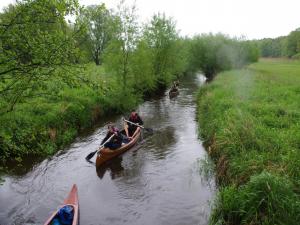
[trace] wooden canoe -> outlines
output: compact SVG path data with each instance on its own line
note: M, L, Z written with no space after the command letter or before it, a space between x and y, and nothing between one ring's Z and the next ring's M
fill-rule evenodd
M51 225L52 220L55 218L59 210L60 209L65 206L70 206L73 208L73 212L74 212L72 225L78 225L79 223L79 205L78 196L78 192L76 184L74 184L68 196L64 201L62 205L60 206L58 210L54 212L50 218L48 219L44 225Z
M172 88L169 92L169 97L171 98L176 97L179 93L179 91L177 90L172 90Z
M141 132L140 130L137 134L129 143L125 144L124 144L119 148L115 150L105 149L105 151L101 151L101 153L99 154L97 154L96 163L96 167L98 167L100 166L109 160L123 153L128 150L135 145L139 138L140 138Z

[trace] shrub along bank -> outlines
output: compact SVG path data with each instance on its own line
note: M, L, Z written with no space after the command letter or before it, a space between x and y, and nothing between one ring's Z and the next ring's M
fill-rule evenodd
M299 224L300 218L300 129L300 61L277 60L264 60L249 66L245 69L225 72L218 75L213 82L201 88L198 95L198 114L200 133L209 153L216 165L217 180L220 187L219 194L211 220L211 224L285 224L294 225Z

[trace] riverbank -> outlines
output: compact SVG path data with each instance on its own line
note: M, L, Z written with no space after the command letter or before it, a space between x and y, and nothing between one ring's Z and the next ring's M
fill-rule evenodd
M117 78L106 73L103 66L96 66L93 64L87 64L82 71L85 80L79 84L72 84L68 86L56 80L48 82L45 93L37 96L33 96L18 104L13 111L4 114L0 116L0 156L0 170L6 171L11 169L6 166L11 162L15 165L20 164L22 167L22 161L28 158L31 160L39 158L43 159L45 156L54 154L58 150L71 143L78 134L82 131L93 126L100 119L108 115L123 113L137 106L142 100L143 93L136 92L127 94L122 90ZM152 91L148 90L149 94Z
M218 197L211 220L211 224L254 224L298 224L300 212L300 122L300 61L262 59L257 63L253 64L242 70L235 70L221 73L211 83L200 89L198 96L198 118L200 134L205 144L209 154L216 164L216 177L220 188Z

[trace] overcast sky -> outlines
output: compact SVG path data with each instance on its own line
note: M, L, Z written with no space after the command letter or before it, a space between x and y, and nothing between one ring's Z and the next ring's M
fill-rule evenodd
M220 32L234 36L240 37L242 35L249 39L255 39L267 37L276 37L286 35L293 30L300 27L300 0L136 0L138 11L140 21L147 21L154 13L163 12L177 21L177 27L180 31L180 35L189 35L212 32L215 33ZM115 8L119 0L78 0L83 5L106 3L108 8ZM15 0L0 0L0 9L11 3ZM127 4L133 2L133 0L126 0Z

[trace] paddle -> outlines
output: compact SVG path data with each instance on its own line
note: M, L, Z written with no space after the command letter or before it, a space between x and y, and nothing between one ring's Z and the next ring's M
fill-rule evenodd
M143 126L136 123L134 123L125 119L125 118L122 119L128 123L132 124L141 128L150 133L153 133L153 129L151 128L146 128Z
M104 145L112 139L112 136L113 138L115 134L114 134L110 136L103 144L99 146L99 150L98 148L97 150L92 152L87 155L85 159L88 161L101 149Z

